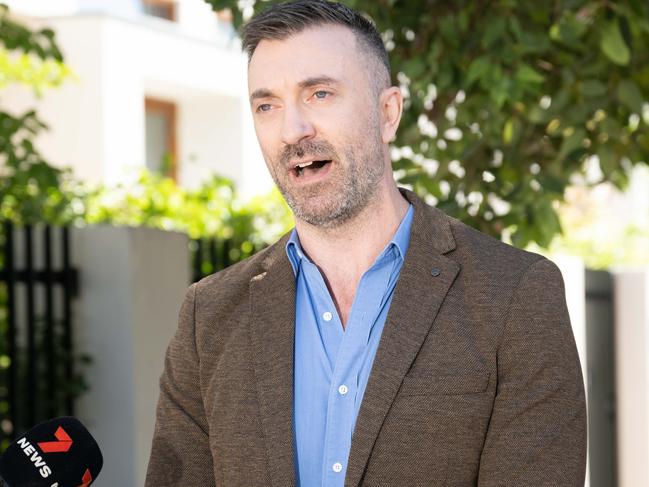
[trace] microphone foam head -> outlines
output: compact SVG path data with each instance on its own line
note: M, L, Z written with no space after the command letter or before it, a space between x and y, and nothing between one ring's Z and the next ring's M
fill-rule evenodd
M103 458L97 443L80 421L72 417L60 417L38 424L20 437L10 445L0 460L0 476L12 487L88 487L98 475L103 465Z

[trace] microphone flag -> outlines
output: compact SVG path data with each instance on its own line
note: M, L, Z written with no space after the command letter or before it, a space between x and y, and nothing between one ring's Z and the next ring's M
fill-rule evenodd
M0 460L0 475L10 487L88 487L95 480L103 465L103 458L98 445L92 436L79 420L73 417L59 417L39 424L22 435L9 446Z

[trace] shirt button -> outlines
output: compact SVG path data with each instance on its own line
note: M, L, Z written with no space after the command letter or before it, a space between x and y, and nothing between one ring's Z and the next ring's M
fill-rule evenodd
M331 321L333 317L332 313L327 311L328 312L324 312L322 316L325 321L327 322Z
M342 471L342 464L338 462L337 462L333 464L332 468L334 472L338 473Z
M343 395L347 394L348 390L348 388L345 384L339 386L338 391L341 395Z

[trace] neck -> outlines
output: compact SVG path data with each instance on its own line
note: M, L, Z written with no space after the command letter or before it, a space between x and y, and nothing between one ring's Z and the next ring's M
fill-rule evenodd
M330 280L338 275L345 275L347 279L358 281L360 277L371 265L393 236L408 209L408 203L398 190L390 172L390 180L383 180L370 202L353 218L337 226L330 228L317 227L296 219L296 226L302 248L315 264L323 270Z

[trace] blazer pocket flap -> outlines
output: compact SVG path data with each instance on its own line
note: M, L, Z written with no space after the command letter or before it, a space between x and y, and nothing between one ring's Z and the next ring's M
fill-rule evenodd
M468 374L455 374L416 376L405 376L398 394L405 395L453 395L479 393L483 392L488 388L490 372L482 371L477 371L474 373Z

